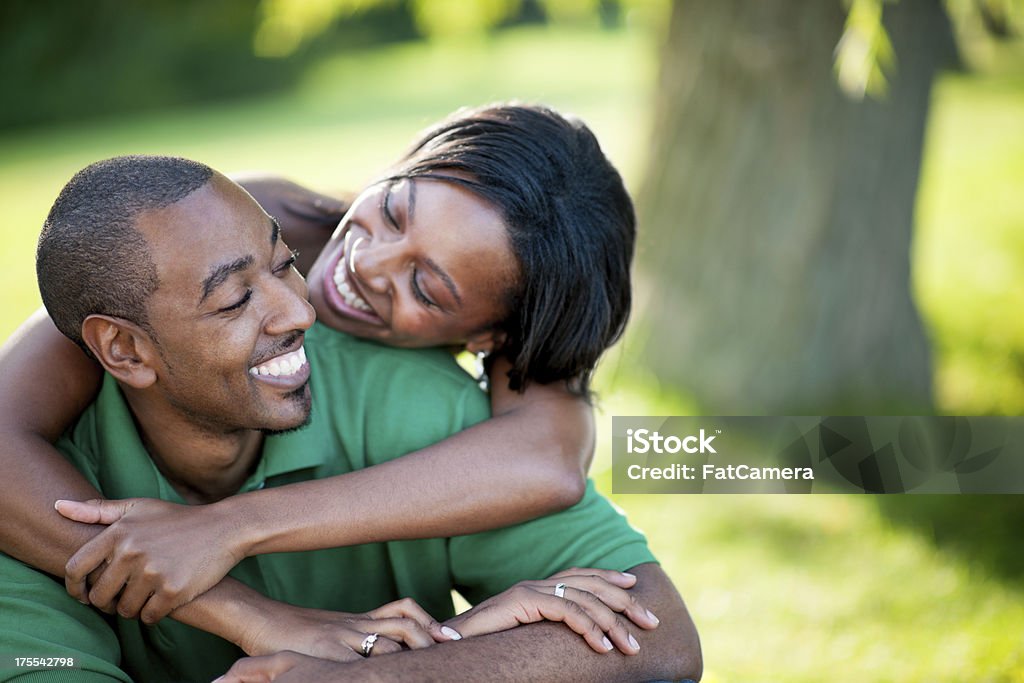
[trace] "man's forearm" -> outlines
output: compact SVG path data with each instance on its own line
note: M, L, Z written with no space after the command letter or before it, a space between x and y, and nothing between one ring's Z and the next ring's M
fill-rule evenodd
M605 654L596 653L577 635L562 625L548 622L528 625L498 633L466 639L455 643L443 643L427 649L403 652L338 666L336 672L338 680L379 681L406 680L429 681L542 681L554 683L561 681L626 681L700 679L702 668L700 646L695 627L682 601L666 576L657 565L643 565L629 571L639 577L633 594L657 614L661 621L659 627L650 631L635 629L634 634L640 645L639 655L626 656L616 651Z

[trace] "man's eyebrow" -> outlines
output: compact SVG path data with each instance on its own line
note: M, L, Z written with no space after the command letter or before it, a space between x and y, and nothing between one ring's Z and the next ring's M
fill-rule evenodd
M225 282L231 274L244 270L252 265L256 259L251 255L238 258L231 262L219 265L213 268L211 272L204 280L202 284L203 291L199 302L200 306L216 288Z
M441 279L460 307L463 302L454 282L450 276L433 260L425 257L424 261L435 274Z

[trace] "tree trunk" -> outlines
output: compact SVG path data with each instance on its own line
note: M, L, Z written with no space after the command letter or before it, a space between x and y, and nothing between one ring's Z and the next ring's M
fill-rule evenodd
M640 265L650 280L652 297L644 309L645 359L662 380L692 393L709 414L870 414L931 412L931 358L921 323L910 296L910 249L915 198L931 84L937 68L952 56L952 33L939 0L905 0L885 4L884 21L896 52L896 68L889 73L889 94L880 100L853 101L839 90L833 71L833 51L844 28L845 13L840 0L675 0L662 68L654 131L654 151L639 204L641 224Z

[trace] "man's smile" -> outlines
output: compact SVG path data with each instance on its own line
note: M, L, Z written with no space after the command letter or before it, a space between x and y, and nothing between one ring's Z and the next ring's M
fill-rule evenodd
M300 346L299 348L274 357L249 369L250 375L262 381L284 388L303 385L309 379L310 369L306 357L304 347Z

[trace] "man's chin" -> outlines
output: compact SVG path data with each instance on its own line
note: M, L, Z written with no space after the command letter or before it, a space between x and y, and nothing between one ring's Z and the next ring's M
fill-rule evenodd
M286 397L301 409L301 418L292 425L272 428L262 428L258 430L262 435L270 436L284 434L296 431L306 427L310 423L311 417L311 397L308 382L301 387L286 395Z

